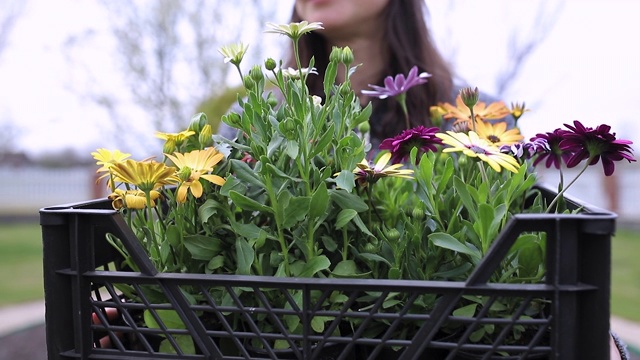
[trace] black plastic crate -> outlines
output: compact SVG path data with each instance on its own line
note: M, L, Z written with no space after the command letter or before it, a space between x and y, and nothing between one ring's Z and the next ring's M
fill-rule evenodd
M499 355L509 359L607 359L609 355L610 246L615 227L616 214L567 198L570 207L584 209L580 214L519 214L511 219L486 256L466 282L298 278L160 273L153 267L132 231L106 199L40 209L40 219L43 233L47 347L49 359L348 359L491 359ZM545 282L540 284L500 284L487 282L518 236L524 232L546 232L547 238ZM141 290L152 288L162 292L168 301L156 304L143 296L141 303L128 302L117 289L120 284ZM190 304L181 289L193 286L206 294L213 289L227 292L232 302L222 305L209 296L204 303ZM106 233L112 233L123 241L140 270L134 272L116 268L123 258L106 240ZM473 317L454 316L453 311L463 296L482 296L482 310ZM494 317L487 311L493 302L506 299L523 304L510 318ZM407 310L423 296L437 296L436 306L430 313L417 313ZM488 324L496 329L489 343L474 343L468 338L474 330ZM405 295L405 306L399 311L388 311L382 302L390 292ZM327 310L323 305L336 290L349 299L339 310ZM151 329L137 325L136 318L145 310L160 323L158 328ZM392 333L407 324L419 324L415 334L405 340L395 339ZM523 315L529 304L545 301L544 315L532 318ZM164 324L157 314L168 309L176 310L180 325ZM379 298L366 310L354 306L357 297L373 293ZM504 339L515 327L527 330L521 343L509 344ZM187 335L191 337L197 354L189 354L175 339ZM368 325L386 323L388 328L376 337L366 338ZM279 292L289 305L276 308L265 299L274 292ZM238 291L252 292L260 306L244 306ZM284 323L293 319L302 323L303 331L299 334L289 334ZM117 308L121 316L116 321L110 321L103 315L106 308ZM350 331L338 331L348 319L359 319L360 325ZM113 348L99 348L95 343L103 336L110 336ZM159 351L157 339L168 339L172 353ZM302 293L303 307L297 307L290 294L294 289ZM320 317L325 325L322 332L313 331L312 320ZM242 326L237 328L227 320L230 313L242 318ZM285 342L290 348L285 352L271 348L274 341ZM256 323L267 320L273 327L267 331L260 330ZM445 336L444 328L452 325L459 330L453 335ZM549 188L537 185L546 197L555 195ZM101 320L101 324L91 324L94 312Z

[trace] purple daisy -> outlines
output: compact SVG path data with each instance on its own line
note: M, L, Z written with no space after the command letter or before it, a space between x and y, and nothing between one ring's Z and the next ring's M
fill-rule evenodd
M606 177L612 175L615 169L614 161L619 161L625 159L630 162L637 161L633 158L631 145L633 141L621 139L616 139L615 133L610 133L611 127L605 124L600 125L594 129L590 127L586 127L576 119L572 126L568 124L564 124L570 131L565 134L564 138L559 145L561 150L573 153L566 162L568 167L574 167L584 160L589 161L588 166L597 164L601 158Z
M546 158L545 165L548 169L553 165L556 169L560 169L561 163L568 161L572 154L569 150L564 150L560 148L560 143L564 138L564 137L569 131L558 128L552 132L540 133L530 139L530 142L535 143L539 143L546 142L546 146L537 149L538 155L533 164L535 166Z
M434 135L441 130L437 127L432 127L428 128L423 126L419 126L407 130L403 130L400 134L394 137L383 140L378 148L381 150L388 150L391 152L392 156L391 160L393 164L402 163L408 158L412 149L416 146L422 154L431 151L435 152L438 150L436 145L442 145L442 140Z
M418 73L418 67L413 65L406 78L403 74L399 74L394 77L388 75L384 80L384 87L370 84L368 85L374 90L361 90L362 94L375 96L381 99L384 99L388 97L393 97L404 93L412 87L426 83L428 78L432 76L432 75L426 72Z
M537 154L544 153L548 153L550 149L546 139L541 137L539 138L533 138L531 142L517 143L510 145L502 145L499 150L503 153L509 154L519 159L529 159L533 157Z

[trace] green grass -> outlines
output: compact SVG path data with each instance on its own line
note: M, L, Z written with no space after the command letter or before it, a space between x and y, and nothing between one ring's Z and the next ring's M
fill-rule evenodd
M0 306L28 301L43 299L42 254L41 234L39 224L0 224ZM638 305L640 301L640 262L637 257L640 252L640 231L635 231L620 229L613 239L612 254L612 293L611 310L613 314L640 323L640 309Z
M42 244L40 226L36 224L10 224L0 223L0 306L42 299L44 295L42 271Z
M617 232L612 241L612 276L611 299L611 310L612 314L640 323L640 307L637 306L640 301L640 262L638 256L640 253L640 231L635 231L620 229Z

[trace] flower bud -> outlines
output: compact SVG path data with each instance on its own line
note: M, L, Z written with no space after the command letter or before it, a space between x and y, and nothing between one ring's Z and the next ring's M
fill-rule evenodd
M417 220L421 220L424 219L425 215L425 211L418 207L417 207L413 209L411 213L411 217Z
M182 181L188 181L191 175L191 168L186 166L182 168L181 168L177 175L181 180Z
M272 58L267 58L265 61L265 66L266 70L271 71L275 69L277 65L276 61Z
M255 87L255 83L253 79L248 75L245 75L243 79L243 84L246 90L251 90Z
M519 118L523 115L524 112L529 111L525 106L525 105L524 101L522 104L518 103L512 103L511 106L511 113L515 121L517 122Z
M340 95L345 97L349 95L352 91L351 86L350 88L350 83L347 79L347 81L340 85L339 90Z
M202 129L200 133L199 134L199 142L202 148L212 145L213 141L212 136L212 128L210 124L206 124Z
M342 49L342 54L341 59L342 63L343 63L348 66L354 61L354 56L352 50L347 46Z
M257 83L261 82L264 78L264 75L259 65L255 65L249 70L249 75L254 82Z
M400 233L397 229L393 228L389 229L385 232L386 237L389 242L395 242L399 240L400 238Z
M191 121L187 130L192 131L196 133L198 133L208 122L206 114L202 113L198 113L192 117Z
M229 125L235 128L240 128L241 124L241 117L238 113L232 112L229 113L224 115L223 114L222 120Z
M267 103L271 108L275 108L278 104L278 100L275 95L272 94L274 93L269 93L269 95L267 97Z
M166 140L163 146L163 153L169 154L173 153L176 149L176 144L175 139L171 139L173 138Z
M295 137L296 125L295 121L291 118L287 118L285 119L279 123L279 129L286 139L291 140Z
M479 92L477 87L474 89L469 88L471 87L467 87L460 90L460 94L463 102L468 108L472 108L477 104L479 97Z
M369 132L371 127L369 121L365 121L365 122L359 124L358 126L358 130L361 134L365 134Z
M335 63L342 61L342 54L343 50L341 48L334 46L332 49L332 50L329 57L330 62Z
M377 246L371 243L366 243L364 247L364 252L368 253L372 253L376 254L378 252L377 250Z

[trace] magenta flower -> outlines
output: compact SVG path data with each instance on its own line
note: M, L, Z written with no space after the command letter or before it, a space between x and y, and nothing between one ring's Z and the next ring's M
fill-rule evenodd
M569 131L558 128L552 132L540 133L530 139L532 143L546 142L547 146L544 148L538 148L538 155L533 164L535 166L546 158L545 165L548 169L553 165L556 169L560 169L561 163L568 161L572 154L569 150L564 150L560 148L560 143L564 138L565 134L569 133ZM539 151L543 149L547 151Z
M383 140L379 147L380 150L388 150L391 152L392 156L391 160L393 164L404 162L408 158L411 151L414 147L418 148L420 152L425 153L428 151L437 151L436 145L441 145L443 141L434 135L439 132L439 128L435 127L427 128L423 126L419 126L411 129L404 130L397 136Z
M566 163L568 167L574 167L586 159L589 166L597 164L601 158L606 177L612 175L615 169L614 161L619 161L625 159L631 162L635 160L632 154L632 150L630 146L633 142L629 140L620 139L616 139L615 133L610 133L611 127L605 124L600 125L594 129L590 127L586 127L577 120L573 122L574 126L563 124L570 130L564 135L564 139L559 144L560 150L572 153Z
M432 76L430 73L424 72L418 74L418 70L417 66L413 66L409 72L406 78L403 74L399 74L394 77L388 75L384 80L384 87L370 84L368 85L374 90L361 90L362 94L374 96L383 99L396 96L404 93L412 87L426 83L428 78Z

